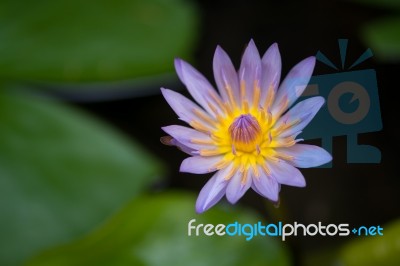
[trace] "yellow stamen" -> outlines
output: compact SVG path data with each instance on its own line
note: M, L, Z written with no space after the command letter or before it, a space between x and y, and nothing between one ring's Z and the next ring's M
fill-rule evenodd
M237 172L237 168L236 167L232 167L228 173L224 178L224 179L228 181L229 180L231 179L233 175Z
M267 96L264 103L264 107L268 109L272 104L275 96L275 93L272 85L270 85L270 87L268 89Z
M218 171L219 170L224 168L231 162L223 160L219 162L215 165L215 167Z
M223 106L223 104L220 97L219 96L215 91L210 92L209 94L214 101L215 101L218 106Z
M247 99L244 99L243 102L243 107L244 111L246 114L249 113L249 105Z
M278 153L277 152L276 157L283 159L287 161L293 161L294 157L295 156L292 156L280 153Z
M219 123L222 124L225 122L225 118L219 114L217 114L216 118Z
M191 139L191 141L190 139L191 143L197 144L210 145L214 144L214 141L211 139Z
M248 176L248 171L246 168L243 172L241 180L242 185L246 184L246 183Z
M291 136L284 138L280 138L276 140L275 139L272 141L270 146L273 147L290 147L297 143L296 142L292 136Z
M262 121L266 121L266 114L265 110L261 107L260 106L259 111L261 115L261 119Z
M261 165L261 166L265 173L269 176L271 176L271 171L270 170L265 163Z
M217 142L221 141L222 140L221 137L218 136L214 134L210 134L211 139Z
M292 121L290 122L292 123L282 123L277 127L279 128L274 129L274 135L278 135L280 134L287 129L296 125L301 122L299 121L301 120L297 119Z
M210 94L212 98L222 110L225 113L229 113L230 111L229 105L227 103L223 103L220 98L216 93L210 93ZM217 113L216 114L216 118L218 121L218 122L222 124L224 122L224 118L219 112Z
M204 150L200 150L200 155L203 156L211 156L220 155L221 153L221 151L219 150L214 150L208 149L210 150L205 149Z
M261 91L259 85L258 86L258 82L256 79L255 83L253 103L253 107L256 108L257 108L259 104Z
M245 171L245 167L246 163L242 163L240 166L239 171L241 173L243 173Z
M270 110L268 108L268 113L267 111L268 115L268 125L272 125L271 124L273 120L272 114Z
M244 99L245 101L246 99L246 85L244 80L241 80L240 83L240 98L243 104Z
M207 103L207 104L212 111L217 117L219 113L217 109L212 103L208 102Z
M236 101L235 101L233 93L231 88L230 85L225 82L225 88L227 92L229 100L231 104L235 109L236 107Z
M215 120L214 120L208 115L202 111L196 108L192 109L193 113L205 122L206 122L212 126L215 126Z
M233 117L233 113L229 105L229 103L225 102L223 105L227 113L230 117Z
M285 110L287 109L289 102L288 98L286 97L288 96L284 96L284 98L280 105L278 112L274 115L277 117L280 117Z
M196 120L192 121L188 124L191 126L197 130L198 130L205 133L209 134L211 131L211 129L202 123L198 121L194 121Z

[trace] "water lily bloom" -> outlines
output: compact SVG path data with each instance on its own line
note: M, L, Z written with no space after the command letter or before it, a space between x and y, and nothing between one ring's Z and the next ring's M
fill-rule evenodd
M241 61L240 67L237 72L223 48L217 47L213 62L213 70L218 93L206 78L186 62L180 59L175 60L176 72L197 104L180 94L171 90L161 88L163 95L178 117L192 127L176 125L167 126L162 129L171 136L162 138L163 143L176 146L191 156L182 161L180 171L197 174L216 172L201 190L196 203L196 212L202 213L214 205L225 195L228 201L234 205L250 187L259 194L274 202L278 201L281 184L303 188L306 184L304 177L297 168L315 167L331 161L331 155L322 148L312 145L298 144L302 139L295 139L313 118L324 103L324 98L316 96L302 101L289 109L303 92L312 74L315 63L315 57L308 57L293 67L280 85L281 67L281 58L277 44L271 45L261 59L253 40L249 42Z

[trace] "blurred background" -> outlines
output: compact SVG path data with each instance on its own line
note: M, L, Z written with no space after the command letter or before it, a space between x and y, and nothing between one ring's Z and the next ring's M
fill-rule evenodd
M1 0L0 8L0 265L288 265L400 265L400 181L395 166L398 155L397 128L394 122L399 118L394 95L400 69L400 2L395 0L277 1L103 0L97 1ZM358 133L358 144L375 146L381 153L380 163L347 163L353 147L348 144L346 135L331 137L333 161L331 168L302 169L307 181L307 187L302 189L283 186L279 209L250 190L237 205L232 206L223 201L205 214L195 215L194 206L197 194L211 175L195 175L179 173L180 162L187 156L178 150L161 144L159 138L164 134L159 127L181 123L160 94L159 87L167 87L188 95L173 69L173 58L180 57L191 63L213 83L212 60L216 45L222 45L238 69L243 50L252 37L262 55L274 41L279 44L283 64L282 77L299 61L320 51L340 69L335 69L318 61L314 74L318 76L375 69L378 93L372 101L380 103L382 130ZM279 238L257 237L247 242L244 237L187 237L187 222L194 218L200 223L262 222L269 223L348 223L352 226L383 226L383 237L292 237L283 242ZM347 57L343 68L337 39L348 39ZM348 69L369 47L375 56ZM305 141L321 146L321 138Z

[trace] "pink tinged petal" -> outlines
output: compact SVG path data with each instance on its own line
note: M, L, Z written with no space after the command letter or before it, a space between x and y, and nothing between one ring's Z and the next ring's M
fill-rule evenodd
M277 43L273 43L267 50L262 58L262 63L261 94L261 103L265 102L269 90L271 89L276 92L279 84L281 73L281 57Z
M209 117L200 107L182 95L174 91L168 89L162 88L161 89L162 93L164 97L168 103L174 111L179 117L182 120L188 123L190 123L195 120L199 120L198 116L195 114L194 110L204 113L204 115ZM204 123L210 126L207 122Z
M227 90L227 86L231 91L233 96L236 103L239 99L239 83L237 74L235 69L229 57L223 49L218 45L214 55L213 64L213 70L216 83L220 93L224 101L229 101L229 96Z
M253 99L254 89L255 85L260 86L261 78L261 60L260 55L257 49L253 40L250 41L243 55L239 71L239 82L240 86L245 85L245 99L247 98L248 103L251 104Z
M280 185L278 183L275 178L266 174L260 166L259 169L260 177L253 177L252 180L252 185L253 190L264 197L265 197L272 201L277 202L279 198Z
M220 156L208 156L210 157L197 156L189 157L182 161L180 168L180 172L184 172L198 174L203 174L212 172L218 170L214 167L223 160L223 156L222 155Z
M306 183L304 178L301 172L296 168L290 164L283 160L278 160L280 161L276 162L271 161L267 162L267 167L270 169L272 177L276 179L279 183L286 185L298 187L305 187Z
M303 130L311 121L315 116L325 102L324 98L320 96L316 96L318 97L313 97L300 102L292 108L284 115L279 119L275 126L276 129L283 124L281 123L294 124L279 135L281 137L285 137L290 136L298 132Z
M271 111L275 115L280 115L290 107L300 96L303 92L307 85L310 79L314 69L315 63L315 58L316 57L312 56L305 59L292 68L280 86L277 92L276 98Z
M200 192L196 202L196 209L197 213L201 213L207 210L216 204L225 194L226 187L228 182L225 178L228 174L232 167L232 165L218 171L214 175L205 185Z
M290 160L289 163L296 167L304 168L315 167L325 164L331 161L332 157L327 151L320 147L312 145L297 144L293 146L286 148L277 148L276 151L278 154L282 154L293 157L293 160Z
M210 141L211 140L210 136L202 132L200 132L191 128L189 128L182 126L176 125L172 125L170 126L162 127L163 130L179 142L188 147L192 149L197 150L206 149L212 147L212 145L198 144L192 142L193 139L198 140L206 141Z
M185 85L192 96L207 112L215 117L215 116L212 110L209 105L209 103L215 103L215 101L211 96L213 93L216 97L220 97L219 96L214 89L207 79L199 72L188 63L180 59L175 59L175 67L178 75L180 79ZM214 104L214 105L219 110L219 106Z
M232 177L229 181L229 182L226 189L226 195L227 199L231 204L235 204L245 193L250 187L252 182L252 178L250 170L247 174L246 178L243 181L243 173L239 171L237 171Z

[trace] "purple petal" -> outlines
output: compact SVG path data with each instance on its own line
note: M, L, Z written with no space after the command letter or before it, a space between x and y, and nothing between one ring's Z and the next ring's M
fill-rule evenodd
M212 156L208 157L198 156L189 157L182 161L180 168L180 172L184 172L198 174L203 174L212 172L218 170L214 167L222 160L223 160L223 156L222 155L220 156Z
M264 197L268 198L272 201L277 202L279 197L280 186L279 185L275 178L271 176L268 176L260 167L259 171L261 176L252 178L252 186L253 190Z
M182 151L192 156L196 154L197 150L188 147L178 141L170 136L164 136L166 137L161 137L160 140L163 144L171 146L175 146Z
M306 184L304 177L298 169L283 160L279 160L278 162L274 162L270 161L267 162L267 165L271 172L272 177L276 179L279 183L286 185L294 186L299 187L304 187Z
M263 103L267 96L270 89L274 90L275 93L279 84L281 72L281 58L279 50L277 43L273 43L268 49L265 53L262 59L262 69L261 88L262 92L261 93L261 102Z
M210 108L208 103L213 103L215 102L211 95L215 93L216 97L220 97L219 96L214 89L207 79L199 72L188 63L180 59L175 59L175 67L178 75L181 80L185 85L192 96L204 109L208 111L209 114L214 115L212 109ZM218 108L218 104L214 106Z
M331 161L332 157L327 151L320 147L312 145L298 144L287 148L276 148L277 153L281 153L285 155L293 156L293 160L288 162L296 167L304 168L315 167L322 165Z
M316 97L312 97L298 103L279 119L275 125L275 128L279 127L283 123L287 123L289 124L297 120L301 121L289 128L280 134L280 137L285 137L290 136L304 129L312 120L323 105L325 101L323 97L318 96Z
M276 98L272 108L272 112L275 116L287 100L287 107L280 112L282 113L288 109L298 98L302 94L308 83L312 75L315 64L315 58L316 57L312 56L305 59L292 68L282 83L277 92Z
M211 140L210 136L206 134L193 129L182 126L176 125L172 125L170 126L162 127L162 128L166 133L170 135L179 142L188 147L197 150L210 148L211 145L199 144L193 143L192 140L195 139L207 141Z
M224 195L225 193L226 186L228 182L225 177L228 173L232 167L232 165L228 166L228 167L218 171L214 175L205 185L200 192L196 202L196 209L197 213L201 213L207 210L217 203Z
M228 101L229 99L226 89L227 84L232 91L233 96L235 101L239 101L239 83L237 74L235 69L229 57L223 49L219 46L217 46L214 56L213 65L213 70L216 83L220 93L224 101Z
M193 111L197 110L204 113L204 111L197 105L182 95L174 91L168 89L162 88L161 89L162 93L164 97L168 103L174 111L179 117L182 120L188 123L192 122L194 120L198 120L197 114L196 116Z
M242 179L243 173L239 171L237 171L232 177L229 181L229 182L226 189L226 195L227 199L231 204L235 204L245 193L250 187L252 182L252 179L250 171L245 182L246 183L242 183Z
M293 137L294 143L288 142L288 138L285 138L278 136L272 138L272 142L268 144L269 149L270 148L273 148L288 147L288 145L290 146L300 141L302 141L305 139L295 139L295 136L296 136L302 132L299 132L298 134L294 136Z
M248 45L243 55L239 71L239 81L244 82L245 86L245 91L249 104L251 104L253 99L254 89L255 82L259 82L260 86L261 78L261 59L258 51L253 40L251 40Z

